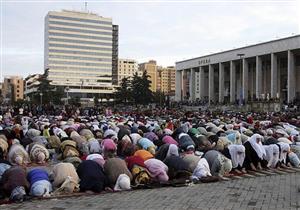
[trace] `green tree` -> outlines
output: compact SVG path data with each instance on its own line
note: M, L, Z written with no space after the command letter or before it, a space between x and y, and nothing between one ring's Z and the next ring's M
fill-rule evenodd
M153 96L153 101L161 106L166 104L166 94L165 96L164 92L158 91L154 93Z
M139 77L136 72L133 77L131 89L132 97L136 105L139 104L149 104L151 101L152 103L153 96L152 92L150 89L151 82L149 79L149 75L145 72L144 71L142 77Z
M33 101L38 102L42 101L43 104L47 104L51 102L55 104L61 104L61 98L63 97L64 93L64 88L60 86L56 87L50 84L50 82L52 81L48 80L48 70L46 70L44 74L39 78L39 82L40 82L37 92L34 96Z
M125 104L131 100L131 96L132 96L130 83L129 78L123 78L121 81L121 82L120 86L116 88L115 97L117 103L125 103Z

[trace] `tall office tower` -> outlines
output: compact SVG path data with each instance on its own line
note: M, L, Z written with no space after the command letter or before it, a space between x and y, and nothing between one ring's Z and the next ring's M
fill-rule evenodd
M45 18L45 44L44 67L48 74L48 78L51 82L50 84L56 86L63 86L70 97L79 97L83 100L91 100L95 95L106 98L114 92L113 79L113 73L116 72L118 56L118 26L112 24L112 19L103 17L92 13L72 11L63 10L62 12L50 11Z

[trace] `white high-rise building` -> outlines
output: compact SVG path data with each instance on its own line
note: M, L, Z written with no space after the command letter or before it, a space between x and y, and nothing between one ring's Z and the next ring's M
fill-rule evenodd
M93 13L70 11L63 10L62 12L50 11L45 18L45 52L44 63L45 71L48 71L48 78L53 86L65 86L69 96L90 99L97 94L105 96L112 94L114 90L112 82L113 78L117 71L118 45L118 26L113 24L111 18L105 18Z

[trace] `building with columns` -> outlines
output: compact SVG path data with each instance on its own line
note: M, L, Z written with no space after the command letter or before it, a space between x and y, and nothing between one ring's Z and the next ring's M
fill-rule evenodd
M300 35L297 35L289 37L270 41L222 52L199 57L182 61L176 62L176 86L175 101L190 100L190 101L201 100L216 103L234 103L238 101L245 102L262 99L273 99L277 98L284 102L292 102L296 99L300 99L300 82Z

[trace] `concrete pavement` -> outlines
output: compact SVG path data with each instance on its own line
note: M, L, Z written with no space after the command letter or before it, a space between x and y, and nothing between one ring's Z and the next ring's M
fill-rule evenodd
M103 209L187 209L285 209L300 209L300 192L297 191L300 184L300 172L294 173L288 173L264 176L211 183L204 183L193 185L186 187L170 187L142 190L135 190L126 192L114 193L108 193L97 195L63 198L58 199L38 200L28 201L21 204L0 205L0 210L33 210L37 209L62 210L72 209L72 210Z

